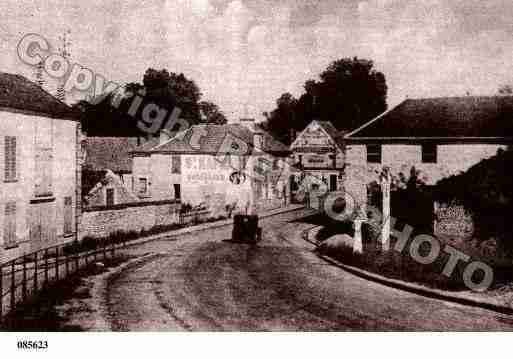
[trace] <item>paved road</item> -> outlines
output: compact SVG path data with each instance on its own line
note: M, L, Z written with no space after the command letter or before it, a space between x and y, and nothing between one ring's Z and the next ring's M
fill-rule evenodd
M130 331L196 330L207 331L271 331L417 330L512 330L513 318L487 311L444 302L401 291L364 280L327 264L311 253L311 246L300 239L293 239L294 234L309 224L293 220L294 214L288 213L262 221L265 239L256 247L226 242L230 235L230 228L219 229L183 236L180 240L152 242L134 250L140 253L157 253L155 257L123 273L111 282L106 296L113 330Z

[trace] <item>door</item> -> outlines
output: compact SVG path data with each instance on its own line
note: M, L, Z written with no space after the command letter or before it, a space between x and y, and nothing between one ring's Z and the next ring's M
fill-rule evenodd
M30 209L31 216L30 237L32 248L36 250L38 249L47 247L55 244L56 239L55 216L55 210L54 201L46 202L32 203Z
M332 192L337 191L337 175L330 175L330 189L328 189Z
M174 191L175 199L180 199L181 197L181 191L180 184L176 184L172 185L174 186Z
M64 198L64 219L63 217L64 222L63 231L65 235L70 235L73 231L72 222L73 224L73 216L72 201L72 197L69 196Z

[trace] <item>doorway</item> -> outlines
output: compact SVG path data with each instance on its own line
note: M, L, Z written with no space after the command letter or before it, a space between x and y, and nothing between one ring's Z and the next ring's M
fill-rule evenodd
M332 192L337 191L337 175L332 175L334 174L330 175L330 182L329 191Z

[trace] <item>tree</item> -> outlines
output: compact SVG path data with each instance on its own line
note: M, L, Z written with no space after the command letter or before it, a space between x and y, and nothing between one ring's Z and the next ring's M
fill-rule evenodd
M437 183L434 189L435 198L439 201L445 203L455 202L462 205L471 213L475 228L474 237L482 241L492 238L496 238L503 254L513 257L513 222L509 216L513 209L513 178L510 174L509 168L513 165L513 150L499 150L496 156L483 160L463 173L443 179Z
M387 87L384 74L374 69L374 63L370 60L355 58L340 59L331 63L320 75L320 81L310 80L306 81L304 85L305 92L297 100L287 93L282 95L277 101L277 108L269 113L265 126L278 138L286 143L290 143L290 128L300 132L314 119L329 121L338 129L349 131L355 129L383 112L387 109L386 99Z
M277 108L269 114L265 115L267 119L263 126L265 129L274 135L276 139L286 144L290 144L292 139L292 134L291 132L294 128L295 116L297 101L292 94L284 92L276 102Z
M351 59L347 58L335 61L320 75L321 80L317 85L319 115L321 119L331 121L338 130L353 130L385 111L387 107L386 103L387 85L383 74L374 70L374 63L370 60L355 58Z
M114 106L116 94L112 93L108 95L98 103L94 104L81 101L73 106L82 113L82 122L84 130L91 136L146 136L148 135L137 127L143 110L147 104L154 104L166 110L170 114L176 106L181 110L180 117L186 120L190 125L202 122L200 107L206 112L207 121L215 123L226 123L226 118L215 104L206 102L201 105L200 101L202 94L199 88L194 81L189 79L183 74L169 73L166 69L158 70L150 68L144 74L142 83L136 82L125 85L122 98L118 105ZM129 110L138 97L143 100L135 113ZM161 127L165 126L165 121Z
M200 112L203 116L202 117L201 122L212 124L222 125L227 123L227 120L224 114L220 110L217 105L211 102L207 101L203 101L199 103Z

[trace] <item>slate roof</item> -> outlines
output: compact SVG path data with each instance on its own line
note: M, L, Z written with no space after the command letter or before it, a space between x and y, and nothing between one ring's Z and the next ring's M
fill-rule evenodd
M481 97L468 97L433 98L429 99L408 99L389 111L383 114L347 135L347 139L361 139L430 138L513 138L513 97L509 96Z
M133 153L197 153L216 154L221 149L223 142L227 136L232 136L242 141L250 146L254 146L253 139L254 133L244 125L236 124L217 125L203 124L195 125L188 129L178 134L172 139L162 145L158 145L150 149L140 147L134 150ZM267 153L290 153L288 147L276 140L267 132L259 130L263 137L263 146L262 150ZM193 148L189 143L192 138L196 133L200 139L200 148Z
M88 137L84 142L86 153L85 169L86 168L93 171L103 171L110 170L117 173L122 172L127 173L132 171L132 158L129 153L137 147L137 138L127 137Z
M64 103L60 101L39 86L20 75L6 73L0 72L0 107L2 107L24 111L28 111L48 117L56 118L77 119L77 113Z

